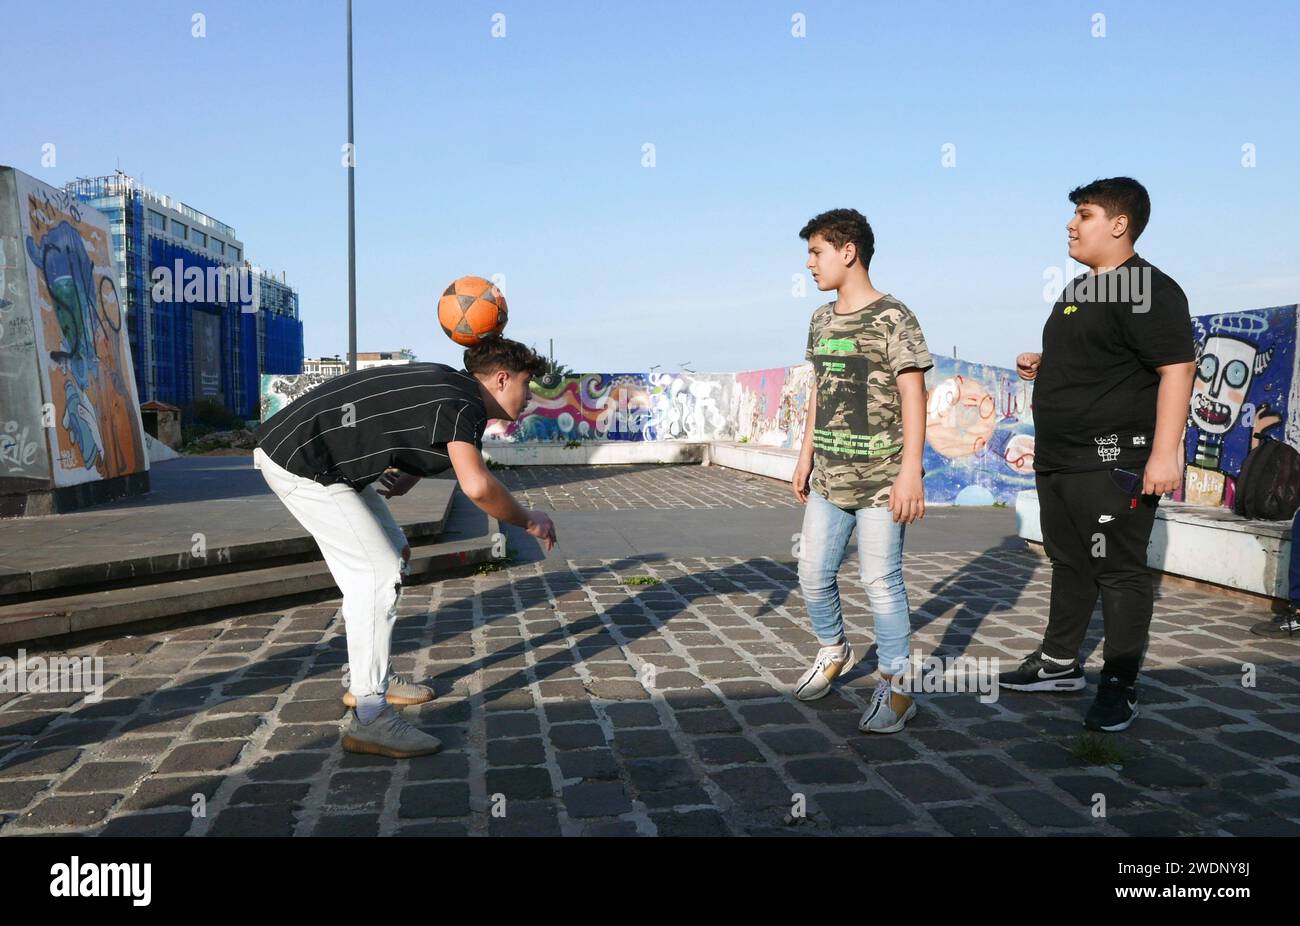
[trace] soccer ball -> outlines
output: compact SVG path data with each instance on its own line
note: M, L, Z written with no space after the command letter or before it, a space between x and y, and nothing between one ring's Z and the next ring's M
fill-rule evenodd
M462 276L447 287L438 302L438 320L445 333L455 342L464 346L473 346L486 338L500 336L507 322L507 302L499 288L487 280L476 276Z

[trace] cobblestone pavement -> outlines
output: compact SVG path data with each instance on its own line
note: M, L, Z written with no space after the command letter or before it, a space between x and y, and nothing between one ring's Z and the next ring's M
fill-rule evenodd
M552 560L405 589L395 639L395 668L433 683L439 698L405 714L446 744L439 755L403 762L343 754L338 744L344 639L336 599L75 646L42 656L102 655L108 680L104 700L90 704L79 694L0 695L0 833L505 835L510 834L1300 834L1300 642L1250 636L1248 626L1268 616L1262 605L1170 583L1160 590L1139 719L1129 731L1103 739L1122 752L1095 766L1073 753L1095 688L1100 615L1088 640L1090 688L1066 695L1004 693L990 704L971 693L921 693L919 714L900 735L865 735L855 729L875 681L869 613L850 560L841 575L852 642L868 656L828 698L805 705L784 694L815 652L791 562L765 557L676 557L669 553L618 560ZM1049 596L1046 563L1029 550L991 550L906 555L916 649L926 655L999 657L1006 668L1037 645ZM730 478L701 479L698 467L672 467L563 483L573 497L595 498L623 479L647 496L680 491L726 501ZM736 508L785 489L774 483L737 491ZM660 584L625 584L631 576L656 576Z
M724 508L791 508L800 506L786 482L730 470L692 465L670 466L634 464L593 467L583 466L521 466L500 470L496 474L525 507L537 507L554 512L647 509Z

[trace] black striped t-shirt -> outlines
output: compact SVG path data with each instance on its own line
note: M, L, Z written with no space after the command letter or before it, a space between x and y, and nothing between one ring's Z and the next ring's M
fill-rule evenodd
M437 363L414 363L371 368L331 378L261 423L255 431L258 446L276 463L290 472L326 484L344 482L359 492L391 466L412 475L429 476L450 468L446 444L451 441L470 442L480 449L488 417L477 380L468 372Z

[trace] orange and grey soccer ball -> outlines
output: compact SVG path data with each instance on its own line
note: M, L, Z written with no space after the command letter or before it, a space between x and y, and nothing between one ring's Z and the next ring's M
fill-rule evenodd
M462 276L447 287L438 302L438 320L445 333L455 342L464 346L473 346L485 338L500 336L507 322L507 302L499 288L487 280L476 276Z

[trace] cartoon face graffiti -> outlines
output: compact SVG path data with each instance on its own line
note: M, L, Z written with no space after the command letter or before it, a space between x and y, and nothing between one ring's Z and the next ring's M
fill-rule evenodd
M1206 339L1198 355L1190 409L1193 423L1207 433L1219 435L1229 430L1238 419L1253 377L1265 370L1272 355L1272 349L1261 353L1249 342L1229 337L1213 336Z

